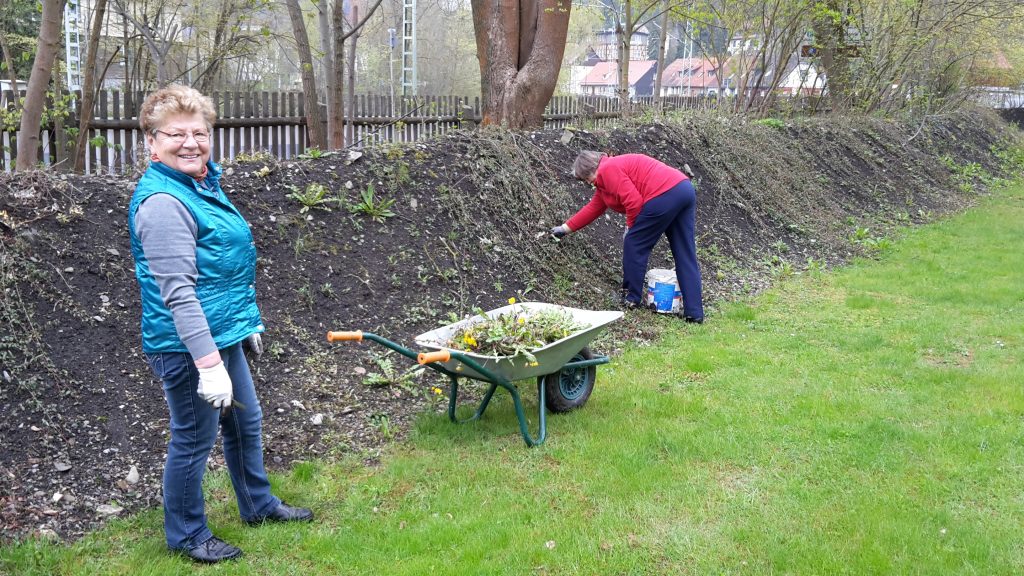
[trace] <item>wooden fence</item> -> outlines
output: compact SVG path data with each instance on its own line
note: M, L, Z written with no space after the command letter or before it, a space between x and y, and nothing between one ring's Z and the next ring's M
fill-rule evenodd
M308 144L304 99L302 92L215 92L210 95L214 102L218 117L212 136L212 158L219 161L236 158L239 154L262 151L282 159L292 158L304 152ZM435 96L399 97L358 95L353 108L353 120L348 127L348 146L359 147L389 142L410 142L441 135L454 129L478 123L481 119L480 97ZM141 165L145 155L144 136L138 126L138 110L145 96L143 92L100 91L90 128L86 149L86 171L90 173L123 173ZM594 96L558 96L551 100L544 115L545 128L556 129L572 124L594 126L606 124L621 116L617 99ZM45 166L68 165L72 163L55 139L53 126L43 126L40 155ZM17 132L0 127L1 164L6 172L13 170ZM715 99L679 97L662 98L662 106L673 109L715 107ZM77 110L73 106L64 128L78 127ZM0 107L9 111L13 106L12 95L8 90L0 101ZM651 98L636 101L639 107L651 106Z

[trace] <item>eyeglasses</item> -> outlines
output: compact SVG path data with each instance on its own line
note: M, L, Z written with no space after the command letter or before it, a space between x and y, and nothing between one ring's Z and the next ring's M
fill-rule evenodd
M173 143L178 144L184 144L190 134L196 143L207 143L210 137L209 133L202 131L196 131L189 133L180 132L170 133L155 128L152 132L162 134Z

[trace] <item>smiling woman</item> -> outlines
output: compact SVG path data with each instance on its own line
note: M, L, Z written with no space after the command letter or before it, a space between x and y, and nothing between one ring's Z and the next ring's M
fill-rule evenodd
M256 248L249 225L220 188L221 169L210 161L209 134L216 117L210 98L186 86L171 86L153 93L143 104L140 119L153 160L135 189L129 208L128 225L137 278L141 290L143 350L154 374L161 380L170 413L171 434L163 478L164 527L167 546L200 562L212 563L241 556L241 550L215 537L207 526L202 484L206 463L220 430L223 436L223 450L242 519L251 525L269 521L309 521L314 516L309 509L289 507L272 494L263 463L262 415L242 343L258 356L262 351L261 337L264 327L256 301L255 278Z
M140 115L140 124L146 135L152 161L162 163L169 167L198 179L205 177L210 153L209 135L216 117L212 102L197 91L181 86L172 86L158 93L163 93L163 97L147 99Z

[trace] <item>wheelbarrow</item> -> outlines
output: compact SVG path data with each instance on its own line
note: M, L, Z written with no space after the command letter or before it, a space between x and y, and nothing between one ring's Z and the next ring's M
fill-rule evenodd
M450 421L461 424L480 419L487 408L496 390L500 387L508 391L512 398L521 434L529 447L544 443L546 436L546 410L550 408L554 412L566 412L584 405L592 393L596 379L596 366L610 362L608 356L593 354L587 346L609 324L624 315L619 311L591 311L538 302L526 302L494 309L483 314L492 319L515 308L527 312L555 309L571 315L575 323L586 327L530 352L534 355L533 361L522 355L510 356L491 356L451 349L446 346L457 331L482 319L479 315L415 336L416 345L433 350L429 352L417 352L373 333L357 331L332 331L327 334L328 341L373 341L446 375L450 378L448 413ZM474 414L461 420L456 415L460 378L469 378L486 382L490 384ZM519 391L514 382L536 377L538 392L538 429L536 437L530 434Z

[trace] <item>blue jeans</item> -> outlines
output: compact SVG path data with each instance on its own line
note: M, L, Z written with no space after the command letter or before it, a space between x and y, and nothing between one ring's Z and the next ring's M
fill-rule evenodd
M624 239L623 252L623 288L626 300L637 304L641 303L644 278L652 249L663 234L667 237L675 264L677 280L682 294L684 315L699 319L704 317L702 298L702 279L696 252L695 237L696 197L691 181L687 179L665 192L646 202Z
M219 427L223 436L223 451L242 520L254 520L272 512L281 502L273 495L264 466L261 433L262 413L247 362L240 343L219 351L232 381L234 398L244 405L245 410L234 405L222 419L220 412L197 394L198 372L191 356L186 353L147 354L150 367L162 381L169 410L171 433L163 479L164 523L167 546L172 549L190 549L203 543L212 536L206 520L202 483L208 457L215 443Z

